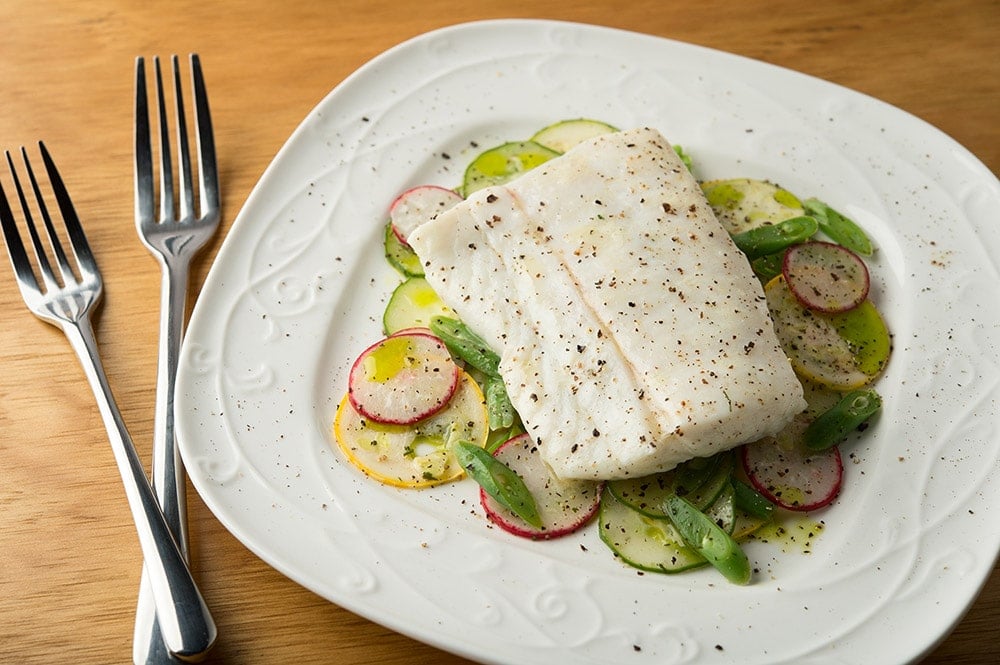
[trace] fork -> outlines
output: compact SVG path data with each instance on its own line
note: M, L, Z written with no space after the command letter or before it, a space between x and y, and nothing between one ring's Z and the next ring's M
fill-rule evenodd
M179 210L175 211L173 167L167 118L167 107L159 58L153 58L154 79L158 105L159 153L159 215L155 211L154 166L144 58L136 58L135 152L135 217L138 235L161 265L161 309L152 470L153 486L167 521L185 558L188 550L184 471L176 444L173 395L184 322L190 261L217 229L220 219L219 193L213 134L203 74L198 56L192 53L190 59L195 127L197 137L199 205L196 210L191 160L177 55L171 58L176 119L178 194ZM133 660L136 665L152 665L176 662L163 643L145 574L140 585L133 642Z
M63 181L44 143L39 142L39 149L54 198L62 218L76 268L75 272L45 202L46 198L32 168L26 148L20 150L26 178L35 202L33 207L9 150L5 155L41 279L39 283L5 192L0 183L0 223L8 253L22 297L30 310L40 318L62 329L79 358L97 401L109 438L135 524L163 629L164 638L172 652L183 655L204 653L216 637L215 625L161 511L114 398L101 362L91 319L92 308L99 303L103 289L102 277ZM32 210L36 212L43 224L51 255L47 251Z

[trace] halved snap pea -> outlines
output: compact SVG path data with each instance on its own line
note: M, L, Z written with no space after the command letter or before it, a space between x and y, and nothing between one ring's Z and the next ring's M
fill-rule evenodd
M516 419L516 414L499 371L500 358L483 339L476 334L463 322L455 318L443 316L434 316L430 322L430 330L442 340L453 355L486 375L484 386L490 429L495 430L510 428Z
M432 332L444 342L447 347L455 356L489 376L498 374L499 357L482 339L468 328L465 323L455 318L443 316L434 316L430 321L429 326Z
M806 241L816 233L819 227L816 219L809 216L797 216L777 223L760 226L732 235L733 240L739 249L745 253L750 260L778 252L794 244Z
M859 389L845 393L838 403L820 415L806 428L803 437L806 447L814 451L824 450L844 440L850 432L864 423L881 408L881 399L877 392L871 389Z
M749 583L752 573L749 561L737 542L725 531L691 503L682 497L674 495L665 499L664 510L686 544L693 548L729 580L734 583L744 585Z
M872 243L866 234L855 222L816 198L811 198L803 201L803 208L817 220L820 230L833 241L861 255L870 256L874 250Z
M531 525L541 529L542 523L534 499L521 478L513 471L483 448L466 441L458 441L453 448L456 458L469 475L474 480L494 499Z
M748 484L737 478L733 478L734 495L734 499L736 507L752 516L767 520L773 516L775 505L764 496Z

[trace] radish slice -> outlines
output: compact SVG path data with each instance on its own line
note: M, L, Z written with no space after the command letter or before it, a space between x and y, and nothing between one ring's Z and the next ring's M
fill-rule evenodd
M361 415L377 422L389 424L411 424L433 415L448 403L458 386L459 369L443 342L438 338L428 333L412 332L388 337L372 345L359 355L350 372L348 390L350 402Z
M834 500L840 491L843 475L843 467L839 449L835 446L820 452L808 453L782 447L774 439L768 438L742 447L742 461L744 469L753 486L775 504L792 511L807 511L821 508Z
M570 534L587 524L598 511L602 483L588 480L561 480L552 475L538 453L533 441L528 434L522 434L505 442L494 452L494 456L505 464L521 478L534 499L543 526L539 528L534 527L500 504L481 488L480 500L489 518L501 528L518 536L534 539L550 539Z
M337 445L348 461L372 478L386 484L403 488L424 488L464 477L465 471L452 452L452 441L463 440L478 446L485 445L489 432L484 396L475 380L463 370L457 390L445 407L432 416L411 425L382 424L360 415L352 405L347 394L342 400L335 416L333 432Z
M403 244L407 244L406 240L410 233L418 227L438 214L452 207L463 200L461 196L452 190L432 185L422 185L407 190L400 194L393 202L390 207L390 220L393 230L397 237Z
M785 252L782 271L789 288L802 305L812 310L829 313L843 312L855 308L867 298L870 284L869 274L865 263L857 254L842 246L827 242L811 241L792 246Z

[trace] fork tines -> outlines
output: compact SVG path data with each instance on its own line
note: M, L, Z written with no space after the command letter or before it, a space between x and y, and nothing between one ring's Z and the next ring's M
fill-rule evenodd
M13 157L9 151L4 152L21 212L21 217L30 239L34 261L29 256L19 231L16 217L6 193L0 184L0 219L9 256L22 294L30 307L36 306L41 296L72 285L100 291L100 277L96 263L64 183L50 154L43 142L39 142L39 149L51 192L63 222L75 265L71 265L46 201L46 194L32 167L27 150L23 146L20 150L26 184L23 184ZM41 235L36 219L40 219L44 228L45 238ZM36 277L33 264L41 277L41 285ZM51 257L46 248L46 243L51 249Z
M155 214L153 143L147 96L147 86L144 57L136 58L136 111L135 144L136 217L139 222L166 221L189 221L205 215L207 211L218 209L219 203L213 130L200 60L197 54L190 54L190 62L194 118L194 134L198 156L197 167L199 207L195 207L191 154L178 56L171 56L172 86L177 154L176 174L180 185L177 189L177 209L175 213L174 182L174 168L167 109L169 102L159 58L153 57L153 85L156 91L157 111L157 145L160 153L159 170L160 209L158 219Z

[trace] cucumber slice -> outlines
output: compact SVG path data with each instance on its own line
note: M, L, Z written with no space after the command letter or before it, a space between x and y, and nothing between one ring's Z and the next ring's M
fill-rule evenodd
M829 319L840 335L848 344L854 354L858 368L872 379L880 374L888 362L891 352L891 341L888 329L880 312L871 300L867 299L857 307L847 312L830 315Z
M794 194L768 181L746 178L739 179L713 180L702 184L702 189L716 216L729 233L736 234L764 225L777 223L790 218L806 215L802 204Z
M731 452L727 451L713 456L715 463L709 476L692 492L682 495L699 509L707 511L718 499L726 487L731 484L732 473L735 467L735 458Z
M804 378L834 390L847 391L865 386L881 373L888 361L891 350L891 341L883 319L869 299L848 312L826 315L806 309L790 291L783 277L779 276L765 286L765 295L779 341L797 373Z
M695 458L679 465L675 469L650 476L609 481L607 485L618 501L647 516L657 518L665 517L663 505L668 496L683 495L698 507L704 509L714 502L730 479L735 465L735 458L731 452L727 451L708 458Z
M647 516L618 501L606 486L601 496L599 512L599 532L601 540L625 563L641 570L664 573L676 573L704 565L706 560L692 548L684 544L680 535L668 519Z
M422 277L425 273L419 258L413 250L402 242L396 234L390 221L386 223L384 234L384 255L389 264L406 277Z
M662 504L667 497L675 494L677 485L677 472L672 470L645 477L613 480L607 482L607 491L611 492L618 501L632 509L650 517L661 518L666 515L662 510Z
M604 122L583 118L561 121L548 126L538 131L530 140L552 150L563 153L579 143L597 136L618 131L618 129Z
M557 156L561 153L531 141L516 141L499 145L480 154L467 168L464 175L462 190L465 197L478 190L488 186L503 184L547 161Z
M409 328L429 328L431 320L436 316L456 317L455 313L441 301L436 293L423 277L410 277L393 291L383 315L383 327L387 336Z

